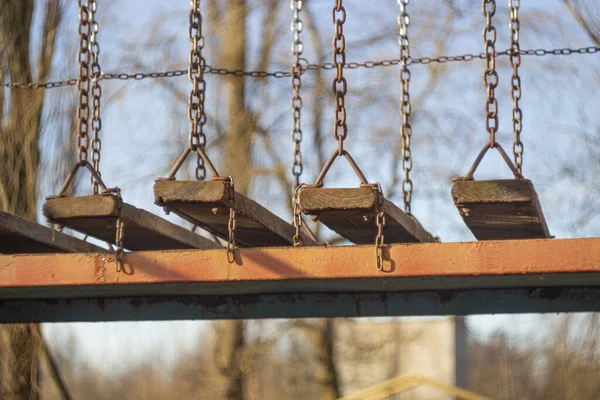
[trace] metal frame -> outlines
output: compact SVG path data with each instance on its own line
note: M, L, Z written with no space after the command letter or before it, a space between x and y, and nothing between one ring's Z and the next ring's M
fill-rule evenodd
M203 250L126 253L122 272L115 271L112 254L92 254L0 255L0 322L25 322L258 318L343 317L541 312L600 311L600 239L584 239L415 244L392 245L384 248L385 271L379 271L373 266L373 246L250 249L237 251L236 264L230 265L223 255L223 250Z

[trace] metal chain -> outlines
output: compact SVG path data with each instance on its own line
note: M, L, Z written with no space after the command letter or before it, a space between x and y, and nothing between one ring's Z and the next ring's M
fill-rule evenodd
M235 239L236 223L236 199L234 183L233 177L227 177L230 185L230 199L228 227L227 257L229 263L234 263L235 259L235 247L236 243Z
M93 131L92 150L92 161L93 167L99 177L102 177L99 170L101 154L101 141L99 137L99 133L102 128L101 115L101 99L102 91L99 82L101 75L101 70L99 60L100 47L96 38L99 30L99 26L96 17L96 13L97 5L96 0L90 0L90 29L91 33L90 38L91 68L92 80L93 84L91 93L92 99L92 111L91 126ZM99 185L91 175L90 180L93 186L93 193L98 194Z
M124 254L123 241L124 223L120 215L121 210L122 209L118 208L119 215L116 222L116 245L117 247L115 251L116 269L117 272L121 272L123 268L123 262Z
M406 9L410 0L397 0L400 7L398 16L399 32L400 56L401 64L402 68L400 74L402 99L400 108L402 117L401 133L402 139L402 166L405 176L403 183L403 195L405 211L408 215L411 215L411 201L413 189L413 183L410 178L410 174L413 164L410 144L412 133L412 128L410 123L411 109L410 89L409 91L411 74L408 65L410 61L410 44L408 36L408 28L410 24L410 17Z
M332 11L332 19L335 29L335 35L333 41L333 50L332 57L336 70L336 77L334 78L332 88L336 99L335 116L335 121L333 131L334 138L338 141L338 156L342 156L344 152L343 144L347 136L347 131L345 97L347 93L347 81L343 74L343 71L346 64L345 45L345 37L343 31L343 25L346 20L346 11L342 4L344 0L335 0L335 4Z
M189 137L189 144L191 149L195 151L199 147L203 150L206 144L206 136L203 130L206 121L206 117L204 105L206 84L204 77L205 60L202 55L202 50L204 46L204 38L202 32L202 17L200 7L200 0L190 0L191 6L189 17L189 30L188 35L189 39L192 44L189 56L188 78L192 84L192 90L190 91L188 105L188 118L191 123L191 131ZM196 178L199 180L204 180L206 176L206 169L204 161L198 153L196 169Z
M305 186L299 185L295 187L293 197L293 224L295 228L295 233L293 237L293 246L303 246L304 242L301 236L301 230L303 223L299 202L299 194L300 190Z
M108 195L116 195L117 205L117 217L116 224L115 243L117 247L115 253L116 271L121 272L123 268L124 248L123 240L124 236L124 222L121 217L121 213L123 202L120 189L117 187L113 188L115 189L111 189L107 192L103 194Z
M293 142L293 157L292 170L295 180L292 190L293 208L293 224L295 228L295 233L293 237L293 246L302 246L304 243L300 233L303 223L299 206L298 196L301 185L300 180L303 170L303 163L301 149L301 144L303 136L301 126L301 111L303 103L300 95L301 83L301 78L303 71L300 58L303 52L303 44L300 38L303 28L303 22L300 18L300 13L303 7L303 0L291 0L290 7L293 13L293 19L291 25L291 29L293 33L292 52L294 59L291 72L293 95L291 103L293 122L293 129L291 134Z
M78 29L79 41L78 64L79 71L78 88L78 105L76 115L77 120L78 136L77 144L78 150L78 164L83 165L87 162L88 158L89 134L88 136L89 126L89 98L90 82L89 78L90 68L89 64L90 52L90 42L89 38L90 28L90 23L89 0L79 0L79 20Z
M386 223L385 215L384 210L384 198L383 191L379 182L377 182L375 186L377 192L378 198L378 212L376 217L376 221L378 233L377 234L375 243L376 247L376 264L378 270L383 270L383 254L384 236L383 231L385 227Z
M292 52L294 57L294 61L291 71L292 79L293 97L291 103L293 122L293 129L291 134L294 146L293 157L292 172L295 178L295 183L292 190L294 194L296 189L300 184L300 180L303 170L303 165L301 149L302 136L301 123L301 111L303 103L300 95L302 70L301 72L300 57L303 52L303 44L300 38L300 35L303 29L303 22L300 18L300 13L303 7L303 0L291 0L291 9L293 12L293 18L291 26L294 37L292 44Z
M521 97L521 79L519 75L519 68L521 61L519 38L520 26L519 14L520 0L508 0L510 11L511 48L510 63L513 70L511 95L513 100L514 106L512 114L513 124L513 132L514 136L513 151L515 166L520 174L522 174L523 153L524 147L521 141L522 123L522 118L523 114L519 104Z
M138 80L179 77L187 74L188 70L173 70L161 72L110 73L102 71L100 80ZM205 63L204 73L222 75L230 75L238 77L265 78L289 78L293 75L288 71L257 71L231 70L224 68L215 68ZM593 54L600 53L600 46L589 46L580 48L536 49L522 50L518 53L522 56L563 56ZM409 64L431 65L435 63L444 64L452 62L469 62L480 59L485 60L485 53L474 54L468 53L460 55L432 57L409 57ZM78 85L78 79L67 79L69 80L57 81L24 83L12 82L1 82L0 86L11 89L51 89ZM401 59L388 59L375 61L355 62L350 62L345 65L347 69L388 67L400 65ZM333 63L315 64L308 63L300 68L303 75L306 71L321 70L332 70L336 68ZM511 56L512 50L508 49L496 53L496 57Z
M496 146L495 136L498 129L498 104L495 95L495 90L498 85L498 76L495 65L496 58L495 53L496 33L496 29L493 23L493 17L496 11L496 0L482 0L482 12L486 19L486 25L483 31L483 36L485 60L485 71L483 77L487 92L486 109L486 128L489 134L489 145L491 149Z

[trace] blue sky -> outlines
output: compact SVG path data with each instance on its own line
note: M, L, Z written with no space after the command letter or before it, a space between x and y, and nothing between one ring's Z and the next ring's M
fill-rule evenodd
M586 129L577 119L583 114L593 127L599 123L594 111L599 95L587 92L591 102L582 105L580 98L598 72L598 56L578 56L576 74L562 64L564 58L523 58L525 131L527 135L525 170L540 192L552 233L562 237L599 235L594 225L575 230L564 214L565 204L578 201L586 192L578 183L553 179L561 171L550 159L563 154L560 148L571 147L576 154L584 153L571 134ZM126 201L160 214L160 210L153 205L152 179L163 174L169 166L174 145L166 139L185 140L185 105L176 103L164 88L149 81L133 82L104 81L103 136L103 176L107 184L123 187ZM465 66L448 64L444 77L424 106L461 119L459 127L481 136L463 143L458 140L432 145L419 140L419 135L440 134L452 140L453 133L448 121L438 126L430 120L415 121L415 154L420 154L415 173L416 196L413 211L425 226L446 241L472 240L447 196L429 195L430 191L449 193L449 180L429 181L441 167L456 175L464 174L486 136L483 130L481 72L482 64L475 62ZM101 55L102 68L107 71L167 70L186 68L188 45L185 25L188 2L151 2L136 0L113 2L99 0ZM59 343L69 331L75 336L79 355L100 366L108 364L118 369L147 356L172 359L181 351L192 348L208 325L203 322L149 322L145 323L79 324L50 324L43 329L53 343ZM581 46L592 45L557 0L522 0L523 48ZM366 135L398 124L397 104L350 105L352 125L350 148L370 177L375 176L390 160L383 151L390 145L383 139ZM348 61L397 57L396 38L392 37L371 48L353 49L352 44L372 33L366 21L376 21L386 16L393 23L396 0L377 0L391 15L368 10L357 17L360 1L348 1ZM284 155L289 152L289 80L271 80L268 91L273 107L264 113L263 119L282 140L277 143ZM526 336L539 329L539 317L525 315L516 317L492 316L470 317L468 322L475 335L486 335L495 330L510 327L512 334ZM448 53L481 52L481 27L475 24L471 30L469 23L480 22L479 2L475 1L472 13L465 18L466 39L449 43ZM347 73L351 90L357 87L367 90L397 82L396 70L382 70L379 75L359 70ZM283 205L283 193L260 180L253 196L287 219L290 215ZM62 61L70 56L75 37L62 36L53 80L73 76L73 65ZM558 28L552 37L541 36L539 30L545 28L545 20L533 20L532 15L539 12L555 16L560 26L573 34L566 38ZM502 124L499 138L510 140L509 115L511 104L505 87L499 90ZM428 69L414 66L413 75L413 100L426 90ZM258 47L259 10L249 24L249 62ZM481 166L482 178L508 173L498 167L499 157L488 157ZM428 55L428 42L414 36L412 55ZM319 2L316 10L324 9L317 24L330 24L330 2ZM313 179L318 169L312 157L307 156L306 181ZM285 22L281 62L289 62L284 56L292 39ZM220 80L208 76L209 96L217 97ZM506 59L499 62L502 83L508 85ZM339 185L352 184L348 174L334 172ZM566 198L559 202L553 201L557 187L566 187ZM142 45L148 33L158 33L163 40ZM186 89L187 80L183 77L172 80L177 87ZM174 37L165 60L165 38ZM499 48L507 48L506 36L499 35ZM507 7L503 0L499 5L499 19ZM418 14L411 20L416 30L421 20ZM70 96L69 92L56 92L56 99ZM54 189L42 186L41 190L45 196ZM327 52L330 41L328 36L322 40ZM314 60L316 55L307 48L307 58ZM68 24L73 24L75 15L71 9ZM390 177L385 173L380 178L385 185ZM73 32L74 26L67 25L64 32ZM53 135L47 134L48 145L52 144ZM215 100L209 104L213 110L218 106ZM455 148L465 152L457 155Z

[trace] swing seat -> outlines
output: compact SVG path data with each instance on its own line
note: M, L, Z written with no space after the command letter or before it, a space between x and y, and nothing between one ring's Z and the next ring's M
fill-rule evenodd
M312 216L343 237L357 244L374 244L378 230L376 219L378 208L378 194L377 189L369 187L359 188L306 188L300 191L298 201L300 209L303 213ZM415 243L436 242L435 238L424 229L416 219L408 215L388 200L384 200L383 209L386 221L384 232L386 243Z
M228 238L229 209L233 204L231 197L230 183L223 180L193 181L180 181L165 179L160 179L155 182L154 191L156 204L190 222L225 240ZM235 192L236 227L235 232L236 244L240 247L267 247L292 245L295 228L259 204L240 193ZM300 234L306 246L317 244L304 234Z
M49 253L72 253L95 252L107 252L102 248L34 222L19 217L5 212L0 211L0 254L26 254Z
M530 239L541 238L551 238L536 192L530 180L522 179L500 180L485 180L479 181L459 179L454 182L452 189L453 200L466 224L478 240Z
M222 249L218 244L192 232L169 222L147 211L140 209L122 202L120 214L123 224L123 247L130 250L160 250L183 249ZM44 214L50 222L56 223L110 243L115 244L116 224L119 214L117 197L112 195L93 195L77 197L49 197L43 207Z

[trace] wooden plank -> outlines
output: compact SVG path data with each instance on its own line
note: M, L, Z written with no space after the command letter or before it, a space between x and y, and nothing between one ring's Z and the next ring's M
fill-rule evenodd
M180 181L160 180L155 183L154 190L156 204L163 207L179 216L224 239L228 239L229 208L231 204L229 183L224 181ZM292 244L295 228L256 202L241 194L236 192L235 196L236 204L236 244L241 247L261 247L288 246ZM302 233L303 242L308 245L316 244Z
M300 191L299 198L300 209L306 214L316 216L318 220L343 237L357 244L369 244L374 243L377 232L376 220L377 210L377 191L373 188L328 189L320 188L308 188ZM408 215L388 200L384 200L384 212L386 219L386 225L384 232L386 243L403 243L434 242L435 238L425 230L415 218Z
M5 212L0 211L0 254L46 253L61 253L65 252L69 253L82 252L105 252L106 250L92 244L42 225Z
M600 239L586 239L470 242L464 243L401 244L386 246L384 253L386 265L384 272L376 269L372 246L363 246L244 249L238 251L237 265L229 265L221 250L200 250L126 253L123 273L115 271L113 254L34 255L0 256L0 322L72 320L174 319L183 318L217 319L228 318L269 318L399 315L425 315L511 312L600 311Z
M458 180L453 184L452 191L453 200L466 224L478 240L526 239L551 237L536 193L531 181L523 179L515 179L511 180L490 180L486 181Z
M309 215L317 215L320 213L328 211L357 211L370 212L376 209L377 205L377 191L371 188L354 188L350 189L338 188L325 189L321 188L308 188L300 191L300 203L302 211Z
M124 203L121 208L121 217L123 221L124 231L123 243L125 248L132 250L145 250L196 249L215 249L222 248L218 244L192 232L169 222L149 212ZM115 244L116 223L118 215L117 200L115 196L94 196L49 198L44 205L43 212L49 221L56 222L75 230L108 242Z

